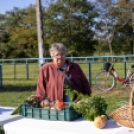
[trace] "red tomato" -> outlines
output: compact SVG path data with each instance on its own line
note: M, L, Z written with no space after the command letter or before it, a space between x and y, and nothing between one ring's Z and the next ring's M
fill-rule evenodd
M56 109L63 109L61 108L66 107L69 106L65 103L59 100L57 100L55 106Z
M56 109L62 109L63 105L63 102L59 100L57 100L55 106Z
M64 103L63 102L59 102L56 107L56 109L62 109L64 105Z

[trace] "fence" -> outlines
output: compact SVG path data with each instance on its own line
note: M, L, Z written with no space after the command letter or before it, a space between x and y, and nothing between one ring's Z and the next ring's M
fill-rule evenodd
M111 62L113 57L115 59L118 61L127 62L128 59L133 58L134 58L134 55L123 55L125 56L119 55L121 56L104 56L88 57L67 57L65 58L73 62L76 60L76 61L79 60L84 60L83 62L87 63L91 62L89 63L96 63L99 59L100 61L98 62L105 62L103 61L107 62ZM45 64L48 60L48 62L52 60L52 58L17 58L19 59L0 59L0 64L4 65L5 63L6 65L6 62L11 64L11 62L14 66L16 63L17 62L22 62L26 64L29 64L29 62L38 62L39 65L39 60L42 60L43 59Z
M0 64L0 88L2 88L2 66Z
M1 64L1 73L2 71L0 78L1 76L1 88L2 86L2 78L3 76L3 81L10 80L10 79L17 80L21 79L25 80L29 80L29 79L37 81L40 67L39 66L39 58L29 58L25 59L2 59L0 60ZM120 62L117 62L115 65L117 69L115 70L120 73L121 78L125 78L126 76L127 64L132 64L132 61L128 60L128 58L134 57L134 56L112 56L114 57L108 56L103 56L101 57L67 57L67 59L73 62L77 62L81 67L89 81L90 85L94 84L94 80L96 75L101 71L103 64L103 62L111 62L111 58L114 58L118 60L117 58L120 58ZM44 63L52 61L52 59L50 58L44 58ZM122 57L122 61L121 59ZM97 59L99 60L96 60Z

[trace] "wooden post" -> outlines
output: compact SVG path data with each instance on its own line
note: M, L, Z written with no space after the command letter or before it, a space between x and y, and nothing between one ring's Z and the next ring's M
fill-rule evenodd
M41 1L40 0L36 0L36 12L37 26L37 30L38 44L38 48L39 58L44 58L45 54L44 38L43 29L42 16L41 5ZM44 60L43 59L39 59L39 64L41 67L41 64L44 64Z

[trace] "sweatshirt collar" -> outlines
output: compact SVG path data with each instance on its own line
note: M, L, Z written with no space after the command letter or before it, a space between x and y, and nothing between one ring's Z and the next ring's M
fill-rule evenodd
M73 65L72 63L67 60L64 62L67 64L67 68L68 68ZM53 62L53 64L54 68L58 70L59 68L59 66Z

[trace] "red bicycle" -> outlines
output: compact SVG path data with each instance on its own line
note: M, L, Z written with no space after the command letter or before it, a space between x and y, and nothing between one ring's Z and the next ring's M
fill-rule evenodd
M95 84L97 88L103 91L111 90L114 86L115 85L115 81L116 79L125 86L127 85L131 86L129 87L132 88L134 81L134 72L131 72L131 69L134 68L134 65L128 65L129 69L128 70L127 75L125 79L126 80L121 80L118 76L114 69L114 62L112 65L108 62L104 63L103 66L104 70L107 70L105 71L101 71L103 72L98 73L95 79Z

